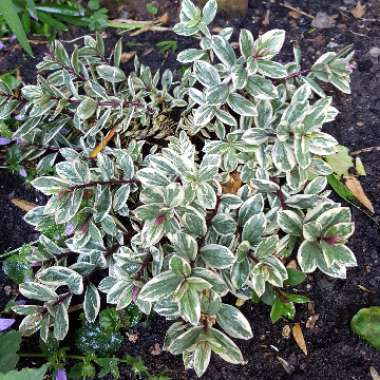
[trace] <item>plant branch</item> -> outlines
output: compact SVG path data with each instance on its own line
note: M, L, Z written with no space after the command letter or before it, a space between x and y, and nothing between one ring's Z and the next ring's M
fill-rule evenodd
M81 189L91 187L96 187L97 185L114 186L128 184L136 183L136 184L140 183L139 181L135 179L130 179L132 180L119 180L99 181L93 181L83 184L75 185L68 188L69 191L73 191L77 189Z

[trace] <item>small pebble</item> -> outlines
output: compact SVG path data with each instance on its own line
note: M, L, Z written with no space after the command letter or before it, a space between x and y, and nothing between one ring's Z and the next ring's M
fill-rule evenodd
M374 58L378 58L380 55L380 47L372 47L369 51L369 55Z
M333 41L331 41L327 44L327 48L330 49L334 49L338 47L339 45L339 44Z
M364 122L357 122L356 125L357 127L362 128L364 126Z

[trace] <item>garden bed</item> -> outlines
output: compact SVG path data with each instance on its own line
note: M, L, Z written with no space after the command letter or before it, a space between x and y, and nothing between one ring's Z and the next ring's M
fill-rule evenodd
M241 309L250 321L254 335L253 340L237 342L249 364L242 366L230 365L213 356L208 370L203 379L371 379L368 368L375 367L380 373L380 353L371 348L351 332L349 323L356 311L363 307L380 304L380 232L376 224L360 211L353 209L356 231L349 244L358 258L358 267L349 270L346 281L331 279L317 273L309 276L304 289L315 305L315 313L319 316L313 328L306 328L305 323L310 315L310 309L300 306L295 320L301 322L309 354L304 355L292 339L283 337L283 329L287 322L281 321L272 326L269 316L269 307L263 305L245 304ZM327 50L336 50L349 44L354 44L357 68L352 77L352 95L337 95L335 104L341 113L335 121L325 129L352 151L380 144L380 71L379 56L376 57L376 46L380 51L380 20L373 21L380 13L380 4L375 0L366 1L365 19L354 18L349 11L355 5L355 1L345 0L316 1L310 0L292 0L292 6L298 6L312 16L320 12L338 16L334 19L335 27L312 31L311 20L306 16L297 17L286 8L273 2L250 1L247 17L228 21L220 16L213 25L222 27L228 24L238 29L247 28L257 35L261 32L275 28L285 29L287 33L287 44L283 54L284 61L291 58L291 40L299 41L303 52L304 67ZM22 212L10 203L10 198L16 197L43 204L44 198L22 184L22 180L2 170L0 174L0 253L35 239L35 232L22 221ZM155 344L162 345L164 335L168 325L163 318L156 317L148 329L138 328L139 340L125 344L125 351L134 356L140 356L151 371L156 373L164 371L172 379L196 379L195 373L184 371L181 359L164 352L160 353ZM135 41L141 44L135 47L143 62L155 68L163 67L178 68L174 53L158 55L149 52L159 41L177 39L179 50L194 44L193 40L179 38L170 32L154 33L149 32L134 38L125 36L125 41ZM0 73L19 67L22 79L27 83L35 80L35 65L46 50L46 44L34 45L36 60L30 60L16 45L0 53ZM374 151L360 154L368 175L360 180L375 209L377 217L380 212L380 164L380 151ZM3 285L9 285L0 272L0 307L4 306L7 299ZM113 45L117 37L113 32L108 33L107 44ZM170 24L176 23L173 5L170 14ZM167 1L162 1L161 13L170 5ZM71 33L62 39L73 39Z

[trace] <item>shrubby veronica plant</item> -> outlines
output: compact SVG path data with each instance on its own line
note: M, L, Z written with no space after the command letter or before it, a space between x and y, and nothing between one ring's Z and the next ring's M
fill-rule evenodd
M102 295L120 310L134 302L146 315L153 310L174 322L167 332L164 347L174 355L182 355L186 368L193 368L199 377L206 371L212 351L230 363L245 363L241 351L231 338L249 339L253 336L250 324L238 308L226 303L224 297L229 293L240 299L262 300L272 306L272 320L295 315L294 303L307 302L307 298L283 290L284 285L296 285L317 269L332 277L346 278L346 269L356 265L356 259L346 244L354 229L349 209L329 199L326 176L333 172L323 158L336 152L337 140L320 130L323 124L334 120L338 112L318 83L328 83L349 94L351 53L326 53L308 70L302 70L299 49L294 49L295 61L284 65L273 60L284 45L285 31L272 30L255 39L249 30L240 30L238 52L231 43L232 29L227 27L215 36L208 29L217 12L216 0L210 0L202 11L189 0L183 0L179 23L173 28L177 34L196 38L201 46L179 52L178 61L189 66L179 80L170 70L154 73L136 59L134 71L128 74L120 69L121 41L117 44L110 58L106 57L102 38L84 37L83 47L76 47L70 57L60 42L56 42L51 52L38 66L37 84L23 87L21 99L1 83L1 117L16 113L25 121L13 135L20 140L25 160L39 160L38 168L54 168L53 175L37 177L31 184L49 197L48 203L27 213L25 220L43 233L48 225L63 226L54 234L41 234L39 241L30 248L26 259L35 269L32 278L20 284L20 293L32 302L12 308L17 313L25 316L19 328L26 337L38 331L44 341L53 336L58 340L64 339L69 329L69 308L74 300L82 300L86 319L93 322L100 312ZM301 271L287 268L287 262L296 258Z

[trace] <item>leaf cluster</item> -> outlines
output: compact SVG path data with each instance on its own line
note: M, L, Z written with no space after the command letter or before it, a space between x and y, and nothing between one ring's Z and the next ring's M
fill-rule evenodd
M38 66L39 74L36 84L23 87L21 100L4 84L0 82L0 114L4 118L15 112L25 120L14 134L24 144L28 157L54 169L53 174L36 178L31 184L49 197L47 204L26 213L25 220L42 233L48 224L62 226L65 231L59 238L52 238L43 233L25 258L34 268L32 280L20 284L20 293L32 303L13 307L14 311L25 316L20 326L21 332L27 336L39 331L42 339L64 339L69 329L69 311L73 299L82 298L85 318L92 324L100 313L102 297L119 311L134 303L142 313L150 314L152 310L174 322L167 333L164 348L175 355L182 355L186 368L193 368L199 377L206 371L212 352L231 363L244 363L243 355L233 339L251 339L252 330L248 320L238 308L224 302L227 293L244 300L262 301L272 306L271 317L274 323L281 317L294 318L295 304L308 302L308 298L283 288L301 283L307 274L319 270L331 277L345 279L347 269L356 265L356 258L345 244L354 231L350 210L329 198L326 179L333 171L325 159L336 152L338 141L322 131L323 124L334 120L338 112L320 84L326 82L349 94L351 53L325 53L309 70L302 70L299 50L295 49L293 62L283 64L274 60L284 44L285 31L272 30L255 39L249 30L240 30L238 52L231 43L232 29L228 27L213 36L208 27L217 12L216 0L209 0L202 10L188 0L183 0L179 22L174 29L177 34L196 37L201 46L180 52L177 59L188 66L180 79L169 70L154 73L136 59L132 72L126 73L119 68L122 46L119 41L110 57L106 57L103 39L89 37L69 55L61 42L55 42L51 52ZM300 271L291 271L286 265L296 259Z

